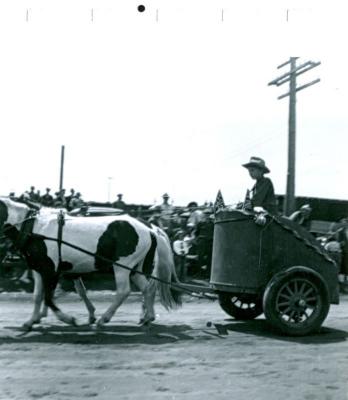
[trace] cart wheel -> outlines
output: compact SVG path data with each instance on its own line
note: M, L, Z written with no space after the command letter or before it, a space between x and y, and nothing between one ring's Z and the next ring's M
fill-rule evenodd
M330 305L327 286L319 274L307 271L287 272L274 276L266 288L263 299L263 307L265 315L269 323L286 335L295 336L303 336L315 332L320 328L328 313Z
M222 309L228 314L238 320L251 320L255 318L263 313L262 305L262 301L259 297L255 295L245 294L232 294L228 292L222 292L218 294L219 299L219 303Z

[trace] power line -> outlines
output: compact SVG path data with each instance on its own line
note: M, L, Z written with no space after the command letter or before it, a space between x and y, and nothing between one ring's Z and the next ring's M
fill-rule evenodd
M239 149L241 150L236 151L229 155L225 157L224 156L224 161L236 158L241 155L246 153L250 153L250 150L258 147L268 142L273 139L274 141L274 137L277 136L277 139L280 139L281 137L278 130L277 131L267 136L260 137L255 141L249 142L245 145L244 149Z

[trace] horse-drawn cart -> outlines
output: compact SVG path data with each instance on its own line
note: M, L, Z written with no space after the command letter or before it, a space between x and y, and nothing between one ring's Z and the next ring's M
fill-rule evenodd
M299 336L311 333L319 329L328 314L330 304L338 304L339 300L337 266L320 245L309 232L286 218L237 210L224 210L217 213L215 224L211 275L209 287L202 288L191 285L183 285L196 291L217 293L220 305L225 312L237 319L246 320L255 318L263 313L270 324L285 334Z

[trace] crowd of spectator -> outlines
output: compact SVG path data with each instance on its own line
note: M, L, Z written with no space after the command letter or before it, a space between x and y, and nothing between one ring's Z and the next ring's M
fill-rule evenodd
M51 194L51 188L47 187L42 195L40 190L36 190L35 186L31 186L29 190L21 194L18 198L22 200L40 204L47 207L65 208L69 211L78 208L82 207L85 203L80 192L76 192L74 188L70 189L70 193L66 195L66 190L62 189L54 193L54 195ZM15 199L17 198L14 192L9 193L9 197Z

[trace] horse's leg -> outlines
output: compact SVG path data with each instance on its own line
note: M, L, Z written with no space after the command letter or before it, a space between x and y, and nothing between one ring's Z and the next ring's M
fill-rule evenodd
M131 274L130 277L131 281L137 286L142 293L143 295L141 307L142 309L140 316L140 320L139 323L143 323L145 316L147 313L147 301L146 296L147 280L145 281L139 278L140 274L136 273L135 274ZM136 271L140 271L141 272L143 270L144 260L138 264L136 268Z
M48 308L43 302L42 307L40 313L40 319L42 318L46 318L48 314Z
M78 278L73 280L76 292L78 293L80 297L83 301L88 311L89 315L89 324L93 324L96 320L95 313L95 308L87 296L86 288L85 287L81 278L80 277Z
M34 286L33 299L34 307L32 315L30 319L23 324L23 328L30 330L35 323L39 323L41 319L41 315L40 312L41 306L43 299L43 283L41 275L37 272L33 270Z
M131 279L141 291L143 295L143 312L140 319L139 324L145 324L151 322L155 320L155 313L154 308L155 292L156 290L155 285L151 284L145 277L145 276L141 274L136 273L130 277Z
M50 308L59 320L65 323L70 325L77 326L77 323L76 318L63 312L57 307L53 300L53 294L48 293L47 296L45 291L45 293L45 302L46 306Z
M77 325L76 319L73 317L61 311L57 306L54 301L54 292L58 282L58 275L55 274L54 271L49 268L41 269L41 273L44 289L44 296L45 306L50 308L59 320L70 325Z
M114 265L113 267L114 271L115 279L117 287L117 290L112 303L106 311L97 322L97 327L102 327L105 323L109 322L119 307L128 296L131 290L130 285L130 281L129 277L130 273L128 270L118 267Z

